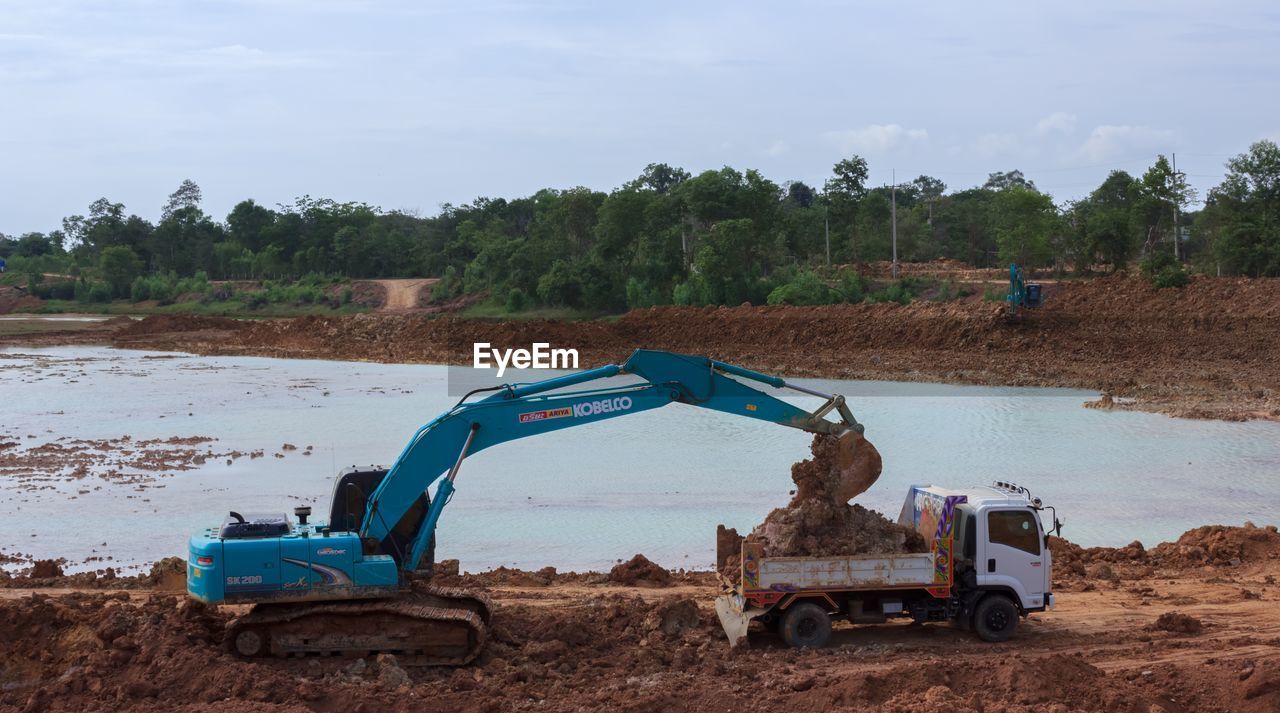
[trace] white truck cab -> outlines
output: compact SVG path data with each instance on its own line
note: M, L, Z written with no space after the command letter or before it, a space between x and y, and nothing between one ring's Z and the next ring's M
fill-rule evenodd
M1023 612L1042 611L1052 605L1051 580L1052 563L1045 530L1040 518L1040 507L1024 492L1009 484L952 490L929 485L928 490L944 496L964 496L966 501L956 506L956 564L972 567L975 588L985 590L1005 590L1013 595Z

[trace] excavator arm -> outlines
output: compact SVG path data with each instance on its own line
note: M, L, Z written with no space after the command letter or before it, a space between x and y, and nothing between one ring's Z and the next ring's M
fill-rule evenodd
M417 431L369 499L361 528L360 537L372 546L382 542L412 504L431 484L438 483L430 508L401 563L402 570L415 571L429 543L444 506L448 503L464 458L499 443L680 403L731 413L822 434L841 435L862 430L840 395L828 395L786 383L783 379L711 359L653 350L636 350L623 365L610 365L529 384L503 385L492 390L496 392L475 402L466 399ZM757 382L778 389L788 388L827 399L819 409L808 412L730 376ZM629 374L632 382L579 391L564 390ZM834 411L839 420L826 419Z

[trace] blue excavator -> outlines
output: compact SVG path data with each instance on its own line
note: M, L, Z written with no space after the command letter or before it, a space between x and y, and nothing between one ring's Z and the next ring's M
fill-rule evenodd
M390 468L346 469L336 480L328 521L309 522L310 507L295 508L293 521L284 514L230 514L220 526L195 533L189 540L188 592L192 597L207 603L253 604L251 611L229 622L225 639L232 652L244 658L316 655L364 655L380 652L396 653L419 665L465 665L479 653L487 637L491 605L483 595L431 584L435 529L467 456L504 442L681 403L839 437L838 462L848 475L847 492L863 491L879 476L878 468L859 473L855 451L863 430L840 395L830 395L787 383L783 379L711 359L661 351L637 350L622 365L610 365L532 383L504 385L470 392L458 404L418 429ZM792 390L826 399L811 413L745 383ZM628 382L571 390L582 385L629 375ZM436 482L434 497L427 489Z

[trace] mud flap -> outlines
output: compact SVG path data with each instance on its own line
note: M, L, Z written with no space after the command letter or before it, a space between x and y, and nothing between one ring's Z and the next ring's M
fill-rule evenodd
M750 646L747 635L751 620L767 612L767 609L754 607L744 608L745 602L744 598L738 594L728 594L717 597L715 601L715 609L723 629L727 637L731 648Z

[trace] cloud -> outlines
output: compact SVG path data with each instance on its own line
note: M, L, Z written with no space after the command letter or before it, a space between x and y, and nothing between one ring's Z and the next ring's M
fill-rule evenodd
M973 142L972 149L979 157L988 158L1006 155L1014 151L1020 144L1020 139L1017 134L1009 133L987 133L980 136Z
M1036 134L1043 135L1053 132L1070 133L1074 131L1077 119L1076 115L1063 112L1054 112L1037 122L1036 129Z
M1101 125L1096 126L1077 152L1080 157L1091 162L1099 162L1108 160L1138 151L1148 151L1166 148L1174 135L1174 131L1143 126L1119 125Z
M873 154L887 152L904 145L925 142L929 136L925 129L908 129L896 124L874 124L861 128L826 132L823 138L839 147L842 153L868 153Z
M790 151L790 147L788 143L779 139L774 141L764 152L766 156L775 157L782 156Z

